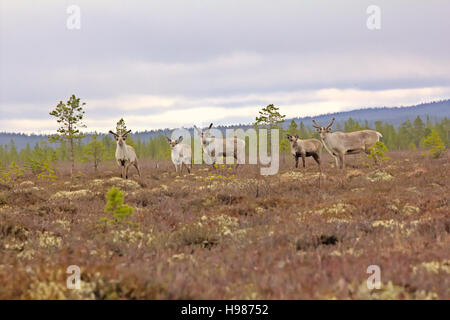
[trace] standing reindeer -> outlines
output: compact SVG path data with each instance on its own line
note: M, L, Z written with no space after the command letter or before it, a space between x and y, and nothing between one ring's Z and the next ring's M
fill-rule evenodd
M370 149L375 143L379 141L382 136L382 134L374 130L364 130L346 133L337 131L332 133L331 131L331 127L335 120L334 117L326 127L321 126L313 119L313 125L319 133L325 148L335 159L337 168L345 169L344 155L349 154L358 154L364 152L369 155Z
M287 137L291 147L291 152L295 159L295 166L297 169L300 156L302 158L303 168L305 168L305 158L312 156L317 163L319 167L319 171L321 171L321 162L320 158L322 149L322 142L316 139L308 139L302 140L297 136L292 136L287 133Z
M176 140L171 139L168 137L166 137L171 148L171 158L173 163L175 167L176 172L178 172L178 167L180 167L180 175L183 169L183 164L189 173L192 168L191 153L191 145L183 144L179 143L183 140L183 136L181 136Z
M239 156L242 152L245 160L245 141L236 137L227 137L224 139L211 136L209 132L213 125L212 122L209 127L205 130L199 130L194 124L194 127L197 131L201 139L203 151L210 156L213 160L212 164L213 168L218 158L222 157L233 156L236 161L236 171L240 161ZM232 154L227 154L227 150L232 150Z
M128 179L128 171L130 165L134 165L140 177L141 176L138 164L138 160L134 148L131 146L127 145L125 141L127 137L131 130L128 131L122 134L118 134L110 130L109 133L112 134L117 142L117 146L116 149L115 156L117 163L121 169L121 178L126 177L124 178Z

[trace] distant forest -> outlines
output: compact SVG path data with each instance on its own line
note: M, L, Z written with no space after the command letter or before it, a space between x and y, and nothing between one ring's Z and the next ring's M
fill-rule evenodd
M437 102L410 107L370 109L364 109L313 117L320 123L326 125L332 117L336 117L336 122L332 130L350 132L365 129L374 129L383 134L382 141L389 150L411 150L424 147L424 141L434 130L448 149L450 140L450 100ZM12 163L18 165L38 171L56 161L63 161L71 159L67 144L61 143L50 143L46 136L3 133L1 137L3 142L0 146L0 169L9 167ZM76 140L74 148L76 162L100 162L114 159L116 145L115 141L111 136L103 134L87 134L84 139ZM159 160L170 158L170 149L165 137L171 134L170 129L134 133L128 137L127 143L133 146L136 150L138 157ZM315 131L311 126L311 117L287 119L281 126L280 151L289 153L289 145L285 137L285 132L303 138L318 137ZM223 130L229 128L249 128L253 125L219 126L218 128ZM391 119L397 119L402 115L404 120L397 125ZM376 115L380 116L379 120L375 119ZM361 116L369 118L361 120ZM431 115L426 114L427 110ZM413 114L414 118L410 119Z
M435 130L448 149L450 141L450 119L446 117L440 121L434 121L427 115L424 120L418 116L412 121L406 120L397 128L392 124L381 121L375 121L372 127L367 120L362 123L352 118L348 119L342 123L337 123L333 130L349 132L365 129L374 129L383 134L382 142L391 150L412 150L423 147L423 141ZM8 166L12 163L19 164L31 169L35 166L42 167L42 164L63 160L70 160L69 148L64 144L52 144L43 139L33 145L29 143L19 151L13 138L8 144L0 146L0 169ZM113 160L117 143L108 135L90 137L87 144L80 140L75 143L75 158L76 162L102 161ZM157 160L170 159L170 149L164 134L160 134L146 141L139 136L131 136L127 139L127 143L134 146L138 157ZM296 135L303 138L318 137L316 132L302 121L298 122L293 119L283 131L280 140L280 148L281 152L289 153L289 146L285 137L285 133Z
M312 128L312 118L316 119L320 123L328 123L332 116L336 118L336 126L344 127L344 122L351 118L358 123L363 124L375 128L375 122L379 120L392 125L397 129L403 123L409 119L412 123L418 115L425 123L426 121L438 122L446 118L450 118L450 99L445 100L421 104L415 106L388 108L389 107L375 108L368 108L322 115L311 117L294 118L286 119L283 126L286 130L293 119L299 127L302 121L305 128ZM30 135L18 133L4 133L0 132L0 145L4 146L10 144L12 138L18 151L25 148L28 143L32 148L43 140L47 140L45 135ZM135 140L139 138L140 142L147 143L152 139L162 135L170 136L172 130L168 128L164 129L134 132L132 136ZM217 128L222 129L239 127L245 129L253 126L251 124L236 124L238 125L218 126ZM86 145L91 140L91 134L86 133L86 138L81 141ZM99 137L104 138L105 134L100 133ZM132 129L132 124L128 122L128 126ZM191 133L194 129L190 129Z

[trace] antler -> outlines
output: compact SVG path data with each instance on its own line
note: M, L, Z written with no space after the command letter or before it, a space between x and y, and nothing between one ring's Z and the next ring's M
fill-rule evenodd
M321 128L319 124L313 119L312 122L313 122L313 126L316 128Z
M208 129L212 129L211 128L213 125L213 123L211 123L208 128Z
M329 124L328 124L326 128L327 128L327 129L331 127L335 120L335 118L333 117Z
M132 130L129 130L123 134L122 133L122 137L126 137Z
M202 132L195 124L194 126L193 126L196 131L197 131L200 136Z
M114 132L111 130L110 129L109 133L112 134L117 137L118 135Z

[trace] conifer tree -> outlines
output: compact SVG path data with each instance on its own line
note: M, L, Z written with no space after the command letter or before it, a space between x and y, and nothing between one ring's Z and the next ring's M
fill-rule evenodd
M69 143L71 159L71 177L73 178L75 164L74 145L75 140L81 139L85 136L80 132L80 128L84 128L86 127L82 122L85 111L83 109L84 103L80 103L80 98L76 98L73 94L66 103L60 102L50 114L51 115L57 118L57 121L60 126L57 130L57 135L48 137L49 142L61 142L65 141Z

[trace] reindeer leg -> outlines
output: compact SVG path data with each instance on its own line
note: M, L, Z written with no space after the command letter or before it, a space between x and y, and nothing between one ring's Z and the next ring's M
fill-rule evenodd
M141 175L139 167L137 162L135 162L134 165L138 173L139 177L141 177Z
M295 168L298 168L298 164L299 158L300 157L294 156L295 160Z
M345 169L344 155L345 154L341 153L339 154L340 166L341 169Z
M339 166L339 161L338 156L334 155L333 156L335 160L336 165L336 169L339 169L340 165Z
M128 178L128 174L130 163L127 163L125 167L125 176L127 180Z
M320 172L321 170L321 162L319 156L317 154L313 154L313 157L314 159L317 163L319 167Z
M301 155L302 159L303 168L307 167L305 165L305 154L303 154Z
M238 155L234 155L234 160L235 158L236 164L235 170L237 173L237 171L239 164L237 156Z
M186 163L185 165L189 175L190 173L191 170L190 170L188 165Z

